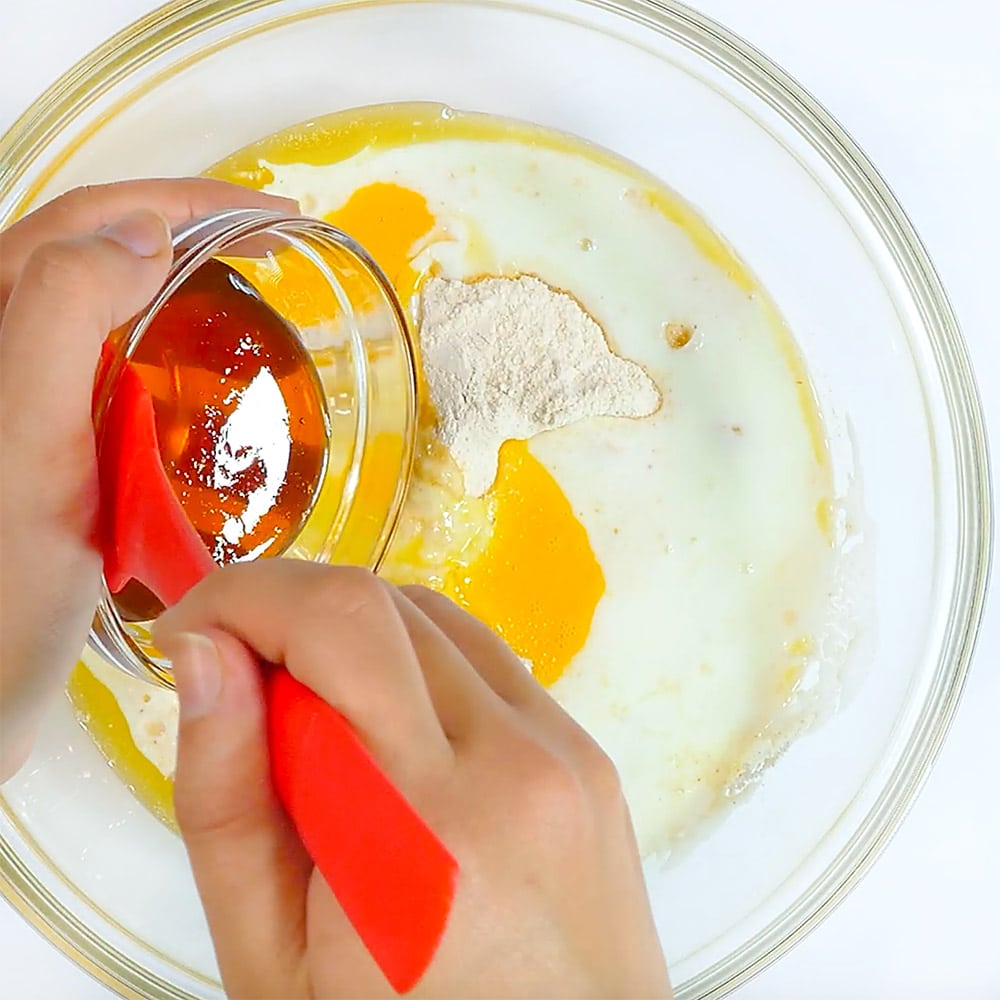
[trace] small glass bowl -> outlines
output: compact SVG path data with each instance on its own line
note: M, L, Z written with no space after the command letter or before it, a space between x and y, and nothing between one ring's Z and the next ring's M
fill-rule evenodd
M296 558L362 565L377 569L392 538L409 483L416 423L416 360L404 312L390 282L368 253L344 232L318 220L256 209L235 209L194 221L174 232L174 263L160 292L119 340L116 352L95 394L94 417L98 438L119 375L161 309L195 270L211 259L221 259L254 276L253 285L296 333L316 369L327 433L328 457L307 514L280 554ZM169 663L151 641L150 622L125 621L104 579L101 596L87 645L108 663L136 677L173 688ZM269 294L284 283L295 288L294 296Z

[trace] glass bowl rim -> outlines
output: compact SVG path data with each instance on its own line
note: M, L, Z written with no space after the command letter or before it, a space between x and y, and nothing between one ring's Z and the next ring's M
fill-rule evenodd
M931 686L900 760L878 800L840 854L797 903L723 961L700 975L695 982L705 997L724 995L769 965L820 923L860 880L894 834L922 786L953 720L969 671L986 602L993 544L992 489L984 414L969 355L952 306L922 242L894 194L855 141L829 112L773 60L718 22L673 0L574 0L579 5L621 17L670 38L731 77L797 129L845 183L890 252L930 334L934 365L943 385L956 461L958 555L945 634ZM242 16L281 5L284 0L171 0L118 32L68 70L27 108L0 140L0 158L9 169L0 197L18 189L18 208L28 195L21 177L61 130L113 87L183 40ZM27 873L13 874L6 843L0 837L0 892L42 933L85 970L122 995L132 996L154 983L128 982L106 970L71 924L55 927L51 916L64 911L59 902ZM330 0L316 4L302 16L374 2L370 0ZM520 6L492 0L476 0L488 6ZM373 0L378 3L420 3L424 0Z

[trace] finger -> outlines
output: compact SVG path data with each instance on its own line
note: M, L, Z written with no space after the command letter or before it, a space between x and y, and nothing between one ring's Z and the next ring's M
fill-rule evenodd
M421 665L428 691L444 732L452 743L460 743L481 727L484 719L495 715L501 704L496 695L473 668L462 651L420 608L398 589L392 587L390 592Z
M505 642L490 628L443 595L427 588L418 586L406 586L401 589L410 601L445 634L475 671L496 695L515 710L520 717L528 722L533 732L551 748L574 759L593 756L595 743L579 725L534 678L530 670Z
M72 238L93 232L134 211L145 209L161 213L172 226L228 208L265 208L297 212L299 207L293 200L206 178L168 178L164 179L135 180L77 188L54 199L0 233L0 309L6 301L17 278L31 254L44 243Z
M546 696L545 691L535 680L529 668L493 630L443 595L428 588L413 585L401 588L404 595L450 639L493 691L509 704L516 707L533 705Z
M323 879L314 879L310 886L308 908L308 917L310 929L310 947L313 954L324 956L324 962L317 966L313 984L314 996L318 998L363 998L367 1000L397 1000L398 996L348 920L335 896ZM419 990L409 995L420 996Z
M228 995L242 997L305 997L307 983L305 963L307 895L312 863L272 790L266 739L265 706L257 664L248 650L231 637L218 633L169 636L165 650L172 656L180 704L178 757L175 787L175 809L214 942L219 965Z
M414 781L439 773L453 761L453 753L436 714L411 641L386 584L367 571L355 568L326 566L295 560L276 559L230 566L210 575L157 621L155 636L217 628L236 636L267 661L285 665L293 675L340 711L348 720L391 779L404 791Z
M124 217L101 234L46 245L31 256L0 324L0 436L5 474L0 478L0 545L6 570L0 577L2 607L30 609L25 615L4 618L0 642L3 703L17 707L16 723L4 718L4 729L12 728L19 744L66 676L84 642L98 595L100 561L94 542L97 496L91 412L92 383L101 343L109 331L138 311L161 285L170 261L169 233L163 217L145 211Z
M588 786L605 803L618 800L621 794L620 780L614 765L606 753L588 732L536 681L528 668L503 640L490 628L443 595L422 586L406 586L401 589L409 600L447 637L500 700L510 706L533 738L544 745L553 753L572 764L586 778Z

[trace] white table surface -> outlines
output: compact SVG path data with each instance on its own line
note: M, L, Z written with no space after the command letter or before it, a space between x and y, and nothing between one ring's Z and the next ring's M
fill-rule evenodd
M1000 307L997 240L1000 217L1000 8L990 0L840 0L836 4L807 0L694 0L694 5L739 32L791 72L849 129L894 188L928 247L956 307L976 365L994 441L1000 441ZM848 900L808 939L736 994L737 1000L951 1000L998 1000L1000 993L1000 801L997 785L1000 756L1000 607L992 601L963 705L938 763L923 792L888 850ZM66 68L117 29L156 6L149 0L3 0L0 18L0 129L6 129L25 106ZM0 902L0 995L22 1000L109 1000L110 993L71 964Z

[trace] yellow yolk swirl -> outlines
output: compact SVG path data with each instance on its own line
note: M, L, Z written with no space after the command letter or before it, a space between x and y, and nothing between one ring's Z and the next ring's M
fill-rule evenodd
M587 638L596 607L605 590L604 575L590 546L586 532L556 481L522 441L508 441L501 450L499 472L493 491L496 512L492 537L484 553L464 572L447 578L444 591L501 635L518 655L530 661L534 675L546 687L559 679Z
M431 234L435 221L423 196L399 185L378 182L356 190L342 207L326 216L324 220L341 229L361 244L382 268L404 305L410 300L417 288L421 276L412 268L411 263L418 243Z

